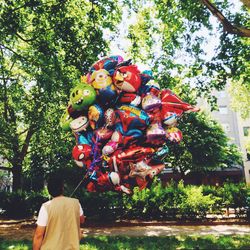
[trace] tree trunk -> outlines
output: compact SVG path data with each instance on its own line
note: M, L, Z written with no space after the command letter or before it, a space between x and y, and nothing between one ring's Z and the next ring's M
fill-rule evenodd
M22 189L22 166L19 162L19 164L15 165L12 170L13 176L13 191L17 191Z

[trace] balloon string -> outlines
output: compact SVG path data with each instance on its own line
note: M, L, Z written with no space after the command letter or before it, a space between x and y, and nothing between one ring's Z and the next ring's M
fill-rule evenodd
M78 184L74 190L71 194L70 196L71 198L82 183L86 178L88 174L88 171L84 176L83 178Z
M118 169L116 160L116 156L114 156L113 159L113 164L115 172L119 172Z
M95 141L94 144L95 142L93 149L94 153L93 156L93 160L90 166L90 169L88 170L93 170L94 168L97 164L98 163L101 161L101 157L97 154L99 154L98 141L99 143L99 136L97 136Z

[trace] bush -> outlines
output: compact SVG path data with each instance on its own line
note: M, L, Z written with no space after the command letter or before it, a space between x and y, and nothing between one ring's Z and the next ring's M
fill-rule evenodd
M212 199L216 201L215 202L211 207L210 213L215 214L222 214L224 213L223 208L225 208L222 197L221 197L218 195L219 187L214 186L210 186L204 185L202 186L203 190L203 194L206 195L211 195Z
M198 187L194 186L187 186L184 190L184 194L181 198L181 202L179 205L179 211L181 214L182 218L194 219L199 218L205 218L208 212L211 211L212 207L215 203L216 201L212 196L211 194L207 195L204 195L202 186Z
M240 217L245 215L245 210L247 206L247 201L249 186L248 189L245 183L241 183L233 184L235 183L226 182L223 186L218 188L217 195L221 198L222 202L222 206L227 209L232 208L234 208L236 215L236 216Z
M9 218L17 219L31 216L35 214L41 206L41 204L47 200L48 200L48 197L43 193L38 193L32 192L30 193L18 191L19 192L2 192L0 193L1 201L0 205L1 207L4 211L4 215L5 215Z
M110 192L100 193L89 193L84 189L79 188L73 197L78 198L84 210L85 215L92 220L109 222L119 219L135 219L150 220L154 219L161 220L186 219L192 220L205 218L208 213L222 213L222 209L227 208L235 208L237 216L247 215L250 219L250 188L243 183L234 184L228 183L221 187L203 186L193 186L189 185L185 186L182 181L178 183L171 182L164 186L158 181L154 181L150 189L140 190L136 187L132 195L127 195L119 193ZM19 218L31 216L37 213L42 203L48 200L48 194L45 190L39 193L35 192L22 192L12 193L0 192L0 208L5 209L5 215L11 218Z
M122 194L118 193L111 192L99 193L92 193L88 192L85 190L80 190L76 193L75 197L79 199L79 201L82 206L84 210L84 214L89 218L95 219L96 220L109 221L114 220L122 216L124 210L123 209Z
M250 189L243 183L236 184L230 183L225 184L223 187L201 186L200 187L188 185L184 186L183 182L176 183L170 182L167 186L163 187L161 183L155 182L151 185L151 189L145 189L141 191L136 187L132 196L124 196L123 201L124 207L127 212L125 215L126 218L151 219L176 219L180 218L185 219L204 219L208 213L221 214L224 207L232 207L236 209L236 217L246 213L245 208L248 207L248 215L250 214L249 210L250 200L246 198L249 197Z

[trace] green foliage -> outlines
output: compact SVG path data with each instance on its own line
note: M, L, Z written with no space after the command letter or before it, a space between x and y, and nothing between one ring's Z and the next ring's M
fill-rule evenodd
M20 189L22 185L21 181L22 169L29 169L29 163L33 169L33 175L43 175L55 168L70 165L70 153L67 149L72 148L73 138L64 135L58 125L62 111L67 105L67 98L74 81L79 80L81 76L97 58L101 54L105 54L108 50L108 45L103 36L104 28L107 32L114 29L119 21L121 12L117 1L80 1L76 0L64 1L55 0L46 2L42 1L10 1L0 0L0 7L0 76L0 110L1 114L0 119L0 146L1 154L8 162L14 176L14 190ZM43 170L35 174L35 167Z
M223 209L228 208L236 208L236 216L245 216L246 212L249 217L250 192L250 188L243 183L236 184L230 183L225 183L223 187L200 186L201 187L188 185L184 186L183 182L176 183L171 182L166 186L162 186L161 182L155 181L152 185L151 189L144 189L141 191L137 188L134 189L133 195L129 196L124 194L111 192L103 193L90 193L83 189L79 189L74 195L80 202L88 219L92 221L107 222L111 222L120 219L160 220L186 219L190 220L199 219L204 219L208 213L221 214ZM0 208L6 210L5 215L11 218L20 218L34 215L38 212L41 206L49 197L47 188L40 192L16 192L12 193L0 192ZM66 185L66 192L71 192Z
M183 116L179 126L180 129L183 133L183 139L181 143L177 145L170 144L170 154L167 160L173 168L177 168L183 173L190 170L203 172L220 167L224 168L227 167L231 167L238 163L241 163L241 156L239 151L235 145L229 144L229 140L220 125L214 120L209 117L209 115L203 112L193 113Z
M227 34L223 31L221 25L216 25L210 17L212 15L201 1L186 1L170 0L166 1L152 0L150 1L140 1L136 3L136 7L132 11L137 21L132 23L129 28L128 38L131 45L130 50L132 57L139 60L143 60L153 67L153 71L157 79L163 86L171 88L179 83L190 85L197 90L197 95L205 97L213 104L215 100L211 95L211 89L222 90L229 79L235 81L237 85L239 79L248 89L249 83L249 54L248 52L249 42L248 38ZM229 17L229 21L234 25L241 27L249 27L249 13L245 8L237 9L231 1L212 1L225 16ZM133 7L134 1L129 1ZM208 51L207 44L211 44Z
M17 218L25 218L33 215L38 212L41 206L41 204L48 200L48 196L45 192L41 193L30 192L30 193L18 191L13 193L1 192L0 195L1 199L0 206L6 212L3 214L9 218L19 219Z
M141 237L113 236L100 236L92 237L88 236L81 240L80 249L89 250L97 250L95 249L110 250L137 249L152 250L165 249L166 245L168 249L198 249L248 249L250 244L250 239L249 235L243 235L239 236L233 235L220 236L210 235L202 236L198 235L190 236L173 236L157 237L153 236ZM31 249L31 241L26 240L14 241L0 239L0 248L3 249L26 250Z
M101 193L92 193L88 192L85 190L81 191L78 191L75 195L76 198L78 198L81 204L84 209L84 212L87 217L97 221L113 221L118 218L123 214L123 208L122 195L118 193L111 192Z
M244 119L248 118L250 115L250 84L248 84L241 81L243 80L238 80L240 81L234 81L230 83L229 90L230 95L232 98L231 107L236 111L240 113L241 117ZM249 63L249 67L250 69L250 65Z
M226 207L237 208L245 208L241 211L240 209L236 214L239 216L244 215L247 204L247 199L249 192L249 188L247 189L246 185L242 183L239 184L227 183L222 187L218 187L200 186L201 187L193 186L184 186L182 181L177 185L173 182L164 187L159 183L154 183L151 189L145 189L139 192L138 188L134 188L134 194L130 197L125 195L123 200L126 210L125 217L144 219L175 219L179 218L188 219L204 219L208 213L222 213L222 209Z
M209 210L210 212L212 207L216 201L210 194L208 195L204 195L202 191L204 191L202 187L189 186L184 190L185 194L181 197L181 202L179 206L182 217L193 218L193 219L198 218L205 218Z
M237 211L236 215L241 217L243 213L244 214L245 207L248 207L249 197L250 188L245 185L244 183L240 183L236 185L232 183L226 183L221 187L219 188L217 194L222 200L222 206L225 207L229 208L230 207L235 209L239 207L239 211Z

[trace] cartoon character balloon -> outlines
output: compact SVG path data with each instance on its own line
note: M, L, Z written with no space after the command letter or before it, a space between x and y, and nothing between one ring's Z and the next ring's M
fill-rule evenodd
M86 173L83 177L87 179L85 188L90 192L98 192L113 191L131 194L134 187L144 188L149 187L154 177L160 174L165 166L163 160L168 157L169 143L180 143L183 138L182 132L176 126L183 113L196 112L198 109L183 101L169 89L161 89L159 84L153 80L153 72L149 70L141 72L136 64L132 64L130 59L125 61L121 56L109 56L99 60L92 65L86 75L81 77L81 81L71 90L69 103L60 120L60 125L65 132L71 130L77 142L72 151L72 156L77 166L84 168Z
M70 101L72 104L73 109L78 110L78 111L81 110L88 108L89 106L95 102L96 97L96 93L93 87L87 84L78 84L71 92L70 97Z

